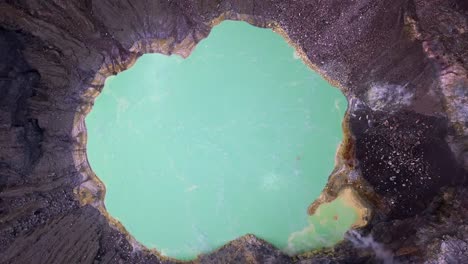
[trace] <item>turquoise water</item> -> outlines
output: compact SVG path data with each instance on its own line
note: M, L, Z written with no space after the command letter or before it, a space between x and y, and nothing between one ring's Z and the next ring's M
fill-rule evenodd
M187 59L157 54L148 54L141 57L133 67L107 80L102 94L97 98L93 109L86 119L88 134L88 158L92 168L107 187L105 203L110 214L121 222L138 241L151 248L157 248L162 254L179 259L193 259L198 254L212 251L229 241L250 232L292 254L335 243L355 220L355 215L339 203L319 217L306 215L307 208L320 194L333 167L336 149L342 138L341 122L346 108L346 99L338 89L334 88L301 61L284 39L271 30L256 28L245 23L228 21L215 27L209 37L201 42ZM340 212L347 216L336 221L327 221Z

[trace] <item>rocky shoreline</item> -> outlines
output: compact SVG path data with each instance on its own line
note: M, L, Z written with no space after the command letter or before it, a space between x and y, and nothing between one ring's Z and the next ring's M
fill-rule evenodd
M125 0L79 1L4 1L0 5L0 263L177 263L139 245L124 228L107 214L103 203L105 188L87 164L85 117L103 86L105 78L128 68L144 53L155 52L188 56L197 43L208 35L213 26L226 19L246 21L256 26L274 29L292 44L305 62L342 90L350 103L343 123L344 139L336 158L336 166L322 195L308 209L312 214L320 204L334 200L342 190L351 189L368 210L367 225L359 228L359 236L344 241L333 248L315 251L292 257L286 255L266 242L250 234L235 240L212 253L200 256L194 263L374 263L393 261L401 263L468 263L468 205L467 196L468 140L468 6L462 1L423 0L371 1L227 1L129 1Z

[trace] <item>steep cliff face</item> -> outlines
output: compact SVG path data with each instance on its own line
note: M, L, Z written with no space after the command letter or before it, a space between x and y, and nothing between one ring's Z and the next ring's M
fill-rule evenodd
M174 262L142 247L117 223L108 216L103 205L104 188L89 167L86 158L86 133L84 118L102 88L106 77L128 68L142 53L155 52L188 56L192 48L207 35L215 24L225 19L244 20L256 26L274 28L296 47L304 60L344 92L350 104L344 124L345 139L337 156L337 166L320 198L309 209L312 214L320 203L333 200L343 188L353 188L372 211L368 225L360 230L363 237L353 237L333 248L289 258L267 243L252 236L239 238L215 252L200 257L196 262L210 263L358 263L379 261L384 258L405 262L448 263L468 263L468 205L466 199L466 173L468 165L468 76L468 8L464 1L420 0L292 1L224 1L210 0L174 1L138 0L62 1L4 0L0 5L0 263L167 263Z

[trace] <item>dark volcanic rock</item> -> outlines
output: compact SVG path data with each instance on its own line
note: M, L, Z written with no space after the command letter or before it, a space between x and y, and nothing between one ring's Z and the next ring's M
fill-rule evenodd
M114 220L108 216L103 205L104 188L89 167L86 157L86 133L84 118L102 88L106 77L126 69L143 53L156 52L188 56L192 48L207 35L215 24L226 19L244 20L256 26L274 28L294 45L305 61L343 91L350 104L345 121L345 143L337 155L337 167L321 197L311 208L324 201L333 200L342 188L353 188L373 213L368 225L359 230L363 237L354 245L346 241L332 248L290 258L267 243L252 236L242 237L207 255L200 256L195 262L206 263L367 263L397 260L401 263L468 263L467 251L468 235L466 190L468 161L468 21L468 6L464 0L360 0L353 1L241 0L98 0L68 1L4 0L0 2L0 263L149 263L174 262L142 247ZM387 249L384 259L377 249Z
M398 217L409 216L422 212L441 187L462 182L462 169L458 167L453 155L444 139L447 134L447 120L440 117L430 116L408 111L399 111L391 114L383 112L355 111L356 116L351 119L351 127L356 139L356 158L360 163L362 175L373 187L376 193L385 198L391 211L387 213L389 217Z
M259 239L252 235L246 235L231 242L227 245L212 253L207 255L203 255L198 258L201 263L211 263L215 264L230 263L268 263L275 264L273 263L284 264L293 263L291 258L280 252L267 242Z

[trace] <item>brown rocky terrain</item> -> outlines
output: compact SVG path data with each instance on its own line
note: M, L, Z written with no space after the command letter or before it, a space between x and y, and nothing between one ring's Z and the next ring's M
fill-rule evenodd
M103 202L105 189L90 168L86 158L86 129L83 117L89 112L107 77L126 69L142 54L150 52L188 56L197 43L208 35L213 26L225 19L243 20L259 27L273 28L294 45L304 61L340 89L348 97L349 106L343 126L345 139L336 157L337 165L322 195L308 210L312 214L321 203L333 200L343 188L352 188L369 208L368 224L349 234L348 239L334 247L291 257L252 235L242 236L212 253L200 256L194 263L468 263L468 201L467 197L468 141L468 4L463 0L256 0L0 0L0 263L177 263L141 246L117 222L107 215Z

